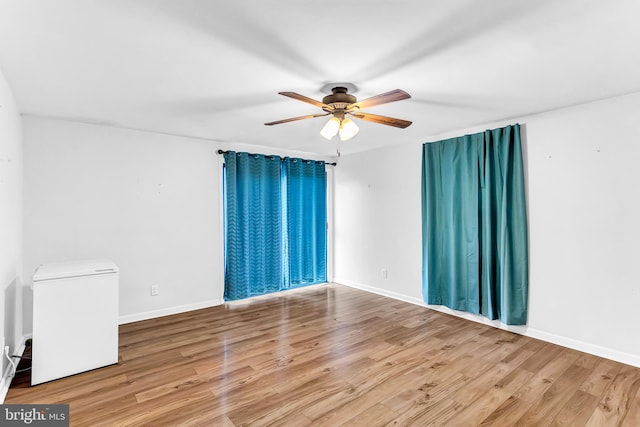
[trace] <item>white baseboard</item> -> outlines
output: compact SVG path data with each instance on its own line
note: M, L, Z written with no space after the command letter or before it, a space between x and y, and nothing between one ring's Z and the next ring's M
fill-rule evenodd
M525 335L548 342L605 358L640 368L640 356L620 351L607 347L566 337L535 329L529 328L528 333Z
M595 344L586 342L524 326L519 326L507 325L497 321L493 321L482 316L454 310L444 306L427 305L423 300L386 290L343 279L336 278L333 282L365 291L414 304L451 315L509 331L540 340L587 353L637 367L640 367L640 355L631 354Z
M11 384L12 379L15 375L12 364L8 364L0 380L0 404L4 403L7 394ZM22 356L25 350L26 346L26 341L31 338L31 334L27 334L21 338L21 342L17 350L12 353L12 355L18 355ZM4 353L4 349L2 349L2 356L3 360L7 358Z
M192 304L177 306L156 310L121 316L119 318L119 324L124 324L161 317L211 307L223 304L223 301L219 299L215 299Z

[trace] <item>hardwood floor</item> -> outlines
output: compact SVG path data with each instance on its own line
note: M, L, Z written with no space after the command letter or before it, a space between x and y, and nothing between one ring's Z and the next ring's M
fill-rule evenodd
M546 426L640 426L640 369L450 316L411 304L334 284L309 287L241 302L120 326L120 364L31 387L11 387L5 403L69 403L72 426L172 426L177 425L218 426L268 425L273 426L392 426L396 425L497 426L525 425Z

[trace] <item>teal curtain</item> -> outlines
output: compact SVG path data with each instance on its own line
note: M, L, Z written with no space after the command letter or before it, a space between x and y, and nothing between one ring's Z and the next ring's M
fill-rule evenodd
M324 162L293 159L229 151L225 153L224 178L225 268L224 276L225 284L224 300L236 300L299 286L326 282L326 175Z
M478 314L512 325L523 325L527 323L528 277L528 249L524 178L521 149L520 126L516 125L423 145L422 179L423 265L423 293L426 303Z
M283 233L281 173L280 158L275 156L268 156L245 153L226 152L225 157L225 289L224 296L226 300L234 300L281 290L283 283L282 255L284 244Z
M326 226L327 222L326 201L326 178L325 163L321 161L314 161L292 158L285 158L283 164L286 189L286 215L288 255L288 282L290 286L295 286L326 282L327 239Z

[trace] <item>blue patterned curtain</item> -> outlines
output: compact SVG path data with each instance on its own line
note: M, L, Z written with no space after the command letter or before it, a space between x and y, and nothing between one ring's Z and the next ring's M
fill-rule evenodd
M288 281L290 286L295 286L326 282L327 235L326 230L327 215L326 210L326 174L324 162L285 158L283 163L286 182L286 203L288 255Z
M528 279L528 247L524 181L519 124L477 134L424 144L422 171L423 259L423 293L427 304L444 305L454 309L483 315L491 319L499 319L505 324L524 325L527 321Z
M326 175L324 162L319 162L243 153L228 151L225 155L224 193L225 231L225 300L236 300L308 284L326 282Z
M281 173L281 158L274 156L267 156L244 153L226 152L225 157L225 291L224 296L226 300L234 300L281 290L283 283L283 274L282 255L284 246L283 231Z

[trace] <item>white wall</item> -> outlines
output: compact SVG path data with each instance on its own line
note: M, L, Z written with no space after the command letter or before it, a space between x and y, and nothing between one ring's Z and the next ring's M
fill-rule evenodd
M4 77L0 71L0 313L0 331L12 353L16 351L22 336L22 325L20 321L22 314L22 301L20 292L22 288L22 201L23 194L22 185L22 147L21 124L20 116L11 91ZM0 376L4 375L7 364L6 358L2 357ZM4 397L0 396L0 403Z
M416 144L371 151L341 157L334 173L335 184L334 199L334 244L335 264L334 281L347 284L355 283L416 299L421 299L421 198L420 168L421 144ZM382 269L387 269L387 279L382 278ZM352 142L366 144L366 140Z
M640 366L640 340L633 338L640 323L640 275L636 266L640 256L640 130L640 94L634 94L513 120L523 124L529 219L530 272L529 322L527 328L510 328L522 333L624 362ZM335 281L421 304L421 244L420 191L421 143L342 157L335 173L335 250L336 262ZM494 123L441 135L431 141L502 126L508 123ZM498 322L489 322L477 316L456 312L460 316L502 327ZM382 279L381 268L388 268L388 279Z
M24 323L26 333L32 330L32 295L29 287L34 268L43 263L101 257L111 258L120 268L120 320L124 323L219 304L223 294L221 201L220 184L222 157L216 153L220 149L333 160L326 158L238 143L223 143L67 121L24 116L24 277L25 285ZM150 296L150 285L159 285L159 296Z
M106 127L25 116L24 121L24 272L25 282L29 282L34 269L42 263L102 257L111 258L120 268L120 320L126 322L219 303L221 294L219 181L218 156L213 142ZM25 301L25 330L31 331L31 300ZM159 296L150 296L151 284L159 286Z

